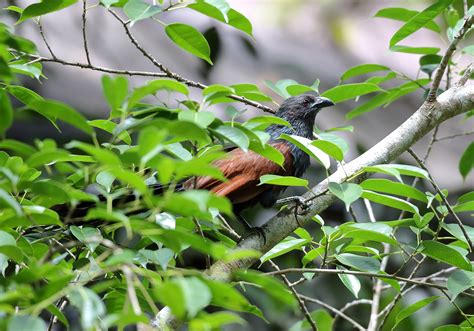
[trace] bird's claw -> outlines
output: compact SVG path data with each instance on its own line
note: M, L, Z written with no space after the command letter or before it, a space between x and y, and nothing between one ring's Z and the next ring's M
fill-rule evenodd
M276 205L278 206L282 206L286 205L290 203L293 203L295 206L300 207L304 210L306 210L310 207L311 203L302 197L298 196L290 196L292 197L283 198L276 201Z

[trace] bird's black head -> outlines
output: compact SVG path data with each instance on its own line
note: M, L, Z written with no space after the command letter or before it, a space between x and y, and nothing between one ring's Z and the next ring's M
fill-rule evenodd
M321 109L327 107L335 105L330 99L318 96L307 94L297 96L291 97L285 100L281 105L276 115L287 120L288 120L291 124L293 120L305 120L314 121L315 116Z
M307 94L297 96L288 98L281 105L276 115L288 121L297 132L298 135L304 136L308 135L312 137L312 131L314 124L316 114L323 108L335 105L330 99L318 96Z

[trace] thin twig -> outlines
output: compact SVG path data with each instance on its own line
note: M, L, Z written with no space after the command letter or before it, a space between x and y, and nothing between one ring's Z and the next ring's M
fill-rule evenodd
M312 318L310 313L301 297L301 295L299 294L291 283L286 276L287 275L282 274L280 276L291 291L297 300L301 310L311 327L313 331L318 331L316 324ZM279 266L271 260L269 260L270 263L274 269L279 270L280 270Z
M441 285L415 280L408 278L393 275L389 274L382 274L367 272L357 271L342 269L332 269L310 268L288 268L286 269L282 269L279 271L267 272L266 275L277 275L291 273L300 273L307 272L311 273L334 274L347 274L351 275L371 277L378 278L383 278L394 279L398 281L413 284L420 286L435 288L440 289L447 289L446 287Z
M360 300L355 300L350 302L345 305L340 309L338 310L342 313L343 313L347 310L353 307L361 304L365 304L370 305L372 302L372 300L366 299L358 299ZM337 329L335 327L336 322L337 322L340 315L336 314L333 321L333 329Z
M458 304L454 302L449 295L446 290L441 290L441 291L453 305L464 318L471 327L474 327L474 324L469 317L464 312L459 306Z
M42 62L58 63L58 64L75 67L78 67L82 69L88 69L96 71L114 74L132 76L157 77L168 77L163 73L154 72L140 71L122 70L103 67L98 66L85 63L74 62L70 62L60 59L56 58L52 58L36 57ZM33 54L29 57L35 57Z
M183 83L189 86L204 89L207 87L205 84L187 79L173 72L157 60L141 46L131 32L127 22L120 18L113 10L109 9L109 11L122 25L128 37L133 45L141 52L144 57L148 59L157 67L168 77L175 80ZM271 113L276 113L273 109L269 107L243 97L231 94L233 95L226 96L232 99L254 107L263 111Z
M465 85L473 72L474 68L473 62L472 64L471 62L464 72L463 76L462 76L456 84L456 87L460 87Z
M463 26L453 40L446 51L437 69L430 89L427 98L427 102L432 102L436 101L437 93L443 76L447 66L453 54L457 48L458 43L460 42L473 24L474 22L474 16L466 18Z
M86 20L87 4L87 0L83 0L83 4L82 21L82 31L83 37L84 49L86 56L87 62L90 66L91 64L91 63L88 46L86 32Z
M383 285L382 281L379 277L375 282L373 286L373 294L371 306L371 311L369 320L368 331L373 331L377 330L378 318L378 314ZM390 250L390 245L386 243L383 243L384 252L384 256L381 262L380 270L385 271L389 256ZM372 223L376 223L375 214L374 216L373 210L370 203L368 199L363 199L369 218Z
M474 134L474 131L469 131L471 132L466 132L453 135L449 136L441 137L442 138L438 138L434 141L441 141L456 138L465 136L472 135Z
M437 184L433 179L429 171L426 167L424 163L412 149L408 148L407 150L417 162L421 168L427 171L430 181L433 187L440 196L446 206L448 210L453 216L457 222L460 227L463 234L469 246L471 253L474 249L473 244L462 222L458 216L454 211L448 201L446 197Z
M340 310L339 310L332 306L324 302L314 298L308 297L304 295L301 295L301 298L305 301L311 302L319 305L331 311L336 314L336 316L343 318L347 321L351 323L354 327L360 330L364 330L366 329L357 322Z
M436 126L434 129L433 133L424 156L423 161L426 162L431 152L435 142L437 141L436 138L438 133L439 127L440 126ZM416 187L417 184L420 179L420 177L415 177L411 185L412 187ZM404 218L407 211L403 210L400 214L399 218L400 220ZM409 202L412 200L408 197L407 202Z
M142 314L142 313L138 299L133 282L133 273L130 268L126 265L122 267L122 270L126 279L127 291L130 302L132 306L133 311L137 316Z
M38 23L39 31L43 41L45 44L49 52L53 59L56 59L56 56L52 50L52 49L49 44L46 38L44 33L43 28L41 21L41 19L38 19Z

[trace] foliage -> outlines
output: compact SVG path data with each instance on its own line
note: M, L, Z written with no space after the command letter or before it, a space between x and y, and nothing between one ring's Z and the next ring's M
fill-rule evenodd
M63 310L65 302L78 308L82 330L104 329L148 322L164 306L168 306L176 317L194 330L212 330L231 323L245 325L250 313L266 321L268 307L251 301L255 290L275 306L283 305L283 310L295 311L299 300L279 277L255 271L240 270L231 284L208 278L204 270L192 268L187 258L191 253L203 260L232 262L238 259L259 257L261 264L298 251L301 261L292 261L292 266L330 268L338 272L341 283L357 298L367 297L368 283L362 279L368 274L389 284L385 297L392 298L406 289L404 279L386 274L382 261L390 255L403 257L402 270L411 259L428 259L434 265L450 266L450 276L437 287L442 295L456 301L474 285L472 262L468 257L469 243L462 230L474 241L474 228L447 222L451 211L467 216L474 211L474 192L465 193L451 206L446 206L448 191L424 190L415 180L429 183L434 181L424 168L403 164L381 164L361 169L360 174L377 175L360 183L329 183L329 191L344 202L347 209L363 200L387 207L387 216L399 211L404 216L392 221L384 217L365 222L348 222L335 226L317 216L318 229L310 231L301 228L265 253L248 250L234 251L238 241L222 217L233 218L232 206L227 199L202 190L176 190L185 179L194 176L208 176L222 181L225 177L211 163L223 157L225 148L234 147L255 152L282 166L284 157L269 144L269 135L264 130L271 125L290 125L283 120L272 116L259 116L243 122L237 121L238 113L229 121L222 120L210 110L237 100L248 104L271 101L271 97L254 84L200 86L161 68L167 78L154 79L141 86L132 86L125 76L103 75L102 82L104 97L110 109L109 117L89 120L76 110L60 101L46 99L21 84L26 79L43 80L42 62L33 43L16 34L14 27L0 23L0 135L0 259L0 328L10 330L28 329L45 330L53 323L69 324ZM421 77L413 78L380 64L362 64L349 69L341 75L340 84L322 93L337 103L361 98L363 102L345 115L349 120L384 107L412 92L426 91L443 58L438 47L403 46L398 43L422 28L455 39L466 19L450 0L439 0L420 11L397 8L383 8L374 16L405 22L390 40L390 51L420 55ZM203 0L150 4L143 0L100 0L100 10L123 14L129 20L124 23L129 29L145 20L154 20L176 46L212 64L210 47L203 34L188 22L162 23L159 16L172 9L190 9L252 37L252 25L244 15L232 8L226 0ZM61 144L50 139L37 139L30 144L8 138L8 131L20 113L34 112L59 130L66 124L83 132L84 139ZM279 138L299 147L328 172L335 166L343 167L348 145L335 128L324 132L317 130L315 141L287 134ZM38 23L40 17L80 5L70 0L44 0L24 8L8 7L21 24ZM287 78L266 85L284 98L308 92L319 92L319 79L309 86ZM439 296L427 296L398 310L385 327L399 327L417 311L437 300ZM260 180L262 184L309 187L306 179L265 174ZM309 314L321 330L330 330L336 322L333 311L323 307ZM459 172L465 179L473 167L473 143L460 157ZM300 316L292 331L310 328L308 316ZM315 271L302 273L307 282L319 275ZM189 88L201 88L200 98L190 96ZM462 56L473 56L465 47Z

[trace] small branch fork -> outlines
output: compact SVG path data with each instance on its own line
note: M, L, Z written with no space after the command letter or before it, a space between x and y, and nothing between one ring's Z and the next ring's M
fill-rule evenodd
M463 234L469 246L469 250L473 253L474 248L473 244L461 220L452 208L446 197L437 184L433 179L430 174L424 163L413 150L409 147L408 151L416 161L422 169L428 172L429 176L430 182L433 187L440 196L446 206L448 210L453 216L460 227Z
M437 69L430 89L427 98L427 102L432 103L436 101L437 93L443 76L451 58L457 47L458 43L462 40L465 35L470 29L474 23L474 16L466 17L466 18L463 26L457 35L456 35L446 51ZM463 85L465 84L465 80L464 82L459 82Z

